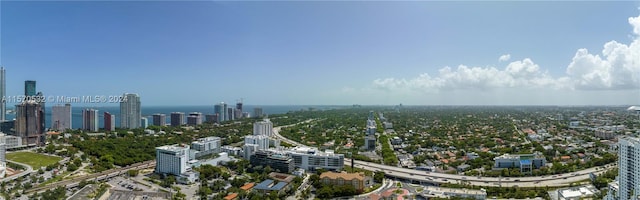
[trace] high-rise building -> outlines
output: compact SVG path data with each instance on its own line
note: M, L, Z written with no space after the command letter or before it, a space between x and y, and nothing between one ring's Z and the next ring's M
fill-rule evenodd
M64 131L68 129L72 129L72 113L71 104L66 104L64 105L55 105L52 107L51 122L51 127L53 130Z
M263 109L259 107L255 107L257 108L254 108L254 117L259 118L263 117Z
M223 103L225 102L220 102L220 103L214 106L214 111L217 115L218 113L218 123L221 123L228 120L227 111L227 104Z
M230 108L227 108L227 115L226 113L227 120L235 120L235 114L234 116L235 110L236 109L232 107L228 107Z
M143 116L140 120L140 124L141 128L147 128L149 124L148 122L148 118L144 117Z
M249 135L245 136L245 144L254 144L258 145L258 150L264 150L269 148L269 137L264 135Z
M235 119L239 119L243 117L242 116L243 103L244 102L240 101L236 103L236 107L234 113L234 117Z
M202 156L209 155L215 153L219 153L221 150L221 138L219 137L208 137L204 138L201 138L196 141L191 142L191 149L197 151L195 158L198 158Z
M83 123L82 128L84 130L92 131L93 132L97 132L98 130L99 125L97 124L99 123L98 118L99 118L98 114L98 110L94 109L83 109L82 112Z
M36 81L34 80L29 80L25 81L25 96L29 97L37 95L36 94Z
M153 114L152 118L153 118L152 122L154 126L165 126L166 122L166 115L164 114L156 113L158 114Z
M217 114L208 114L206 115L205 116L205 122L210 123L217 123L218 118Z
M141 104L140 97L136 94L125 93L120 104L120 127L127 129L139 128L141 119L142 118L141 113Z
M5 121L6 119L6 81L5 72L6 74L4 67L0 67L0 112L0 121Z
M172 112L170 116L171 123L169 124L172 126L180 126L184 124L185 118L185 114L182 112Z
M112 114L108 112L104 112L104 127L105 131L115 131L115 115Z
M34 145L38 146L43 145L45 141L44 130L44 109L41 104L31 100L30 101L26 101L20 104L16 105L16 115L15 130L15 134L22 139L22 144L27 145Z
M189 154L189 146L183 145L168 145L166 146L156 147L156 165L155 172L159 174L166 174L181 175L189 170L188 164Z
M0 178L4 178L6 174L6 161L5 156L7 147L4 133L0 133Z
M187 124L193 126L202 124L202 115L203 117L202 113L197 112L193 112L188 114L190 115L187 117Z
M264 119L264 121L256 122L253 125L253 135L259 135L272 136L273 128L273 123L268 119Z
M640 195L640 138L627 136L623 136L618 138L618 143L619 147L618 154L618 165L619 171L618 178L619 184L618 195L619 199L637 199Z

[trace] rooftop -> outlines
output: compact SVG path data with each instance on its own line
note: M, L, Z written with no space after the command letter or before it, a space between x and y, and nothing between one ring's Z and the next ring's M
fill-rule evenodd
M239 188L246 191L247 190L248 190L252 189L255 185L255 183L253 182L249 183L247 183L244 185Z
M190 149L189 148L189 146L182 144L176 144L172 145L168 145L164 146L156 147L156 150L163 150L168 151L177 152Z
M287 184L286 182L279 182L275 184L274 183L275 181L271 179L268 179L264 181L255 186L254 189L259 190L265 190L278 191L283 189Z

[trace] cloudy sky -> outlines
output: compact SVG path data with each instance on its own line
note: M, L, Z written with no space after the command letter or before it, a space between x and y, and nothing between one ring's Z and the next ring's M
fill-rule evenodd
M23 80L37 80L37 89L46 95L69 96L100 95L117 95L126 92L140 93L144 105L204 105L244 98L246 104L273 105L345 104L466 105L621 105L640 104L640 3L631 1L619 2L314 2L143 2L93 2L1 1L0 6L0 64L7 69L7 95L23 94Z

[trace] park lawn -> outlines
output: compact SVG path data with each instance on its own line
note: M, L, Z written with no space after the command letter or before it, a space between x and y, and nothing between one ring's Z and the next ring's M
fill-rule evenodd
M38 170L42 167L50 165L58 162L63 159L59 157L45 155L31 152L13 152L11 153L7 153L6 156L6 160L9 160L30 165L34 170Z

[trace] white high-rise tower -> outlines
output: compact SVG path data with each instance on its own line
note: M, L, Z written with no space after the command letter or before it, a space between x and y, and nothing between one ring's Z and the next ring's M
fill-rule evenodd
M121 128L130 129L137 128L141 127L141 105L140 98L138 94L134 94L124 93L122 101L120 104L120 116L121 114L120 121L121 119L120 126Z

